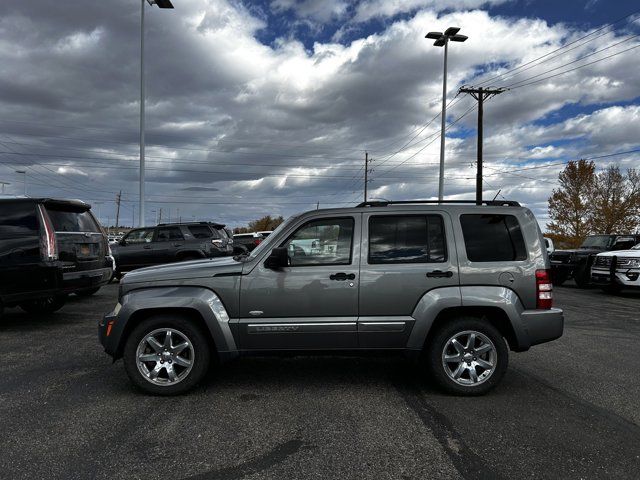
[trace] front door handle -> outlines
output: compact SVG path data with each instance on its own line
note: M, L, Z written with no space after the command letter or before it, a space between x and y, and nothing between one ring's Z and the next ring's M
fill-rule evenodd
M175 247L179 247L184 245L181 243L173 243L174 248Z
M427 278L449 278L453 276L453 272L451 271L447 271L436 270L426 273Z
M145 245L144 244L143 249L151 249L151 246L149 245Z
M334 274L330 275L330 280L342 281L349 280L354 280L355 278L355 274L351 273L352 274L347 274L343 272L341 272Z

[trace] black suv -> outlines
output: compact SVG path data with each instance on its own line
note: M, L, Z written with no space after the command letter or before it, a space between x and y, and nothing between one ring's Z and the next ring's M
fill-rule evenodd
M583 242L579 248L570 250L555 250L550 256L551 272L552 280L555 285L561 285L568 279L573 278L580 288L585 288L590 284L591 266L596 255L603 252L629 249L640 242L640 235L606 235L590 235Z
M66 294L75 293L82 295L93 294L112 277L112 262L106 236L90 210L90 205L77 200L65 200L46 198L11 198L0 200L0 308L18 306L29 312L48 313L57 310L63 306Z
M224 225L210 222L193 222L191 223L181 223L161 224L157 226L139 228L132 230L123 237L118 243L111 246L116 265L116 276L120 277L123 273L139 268L173 262L233 255L233 242L228 235Z

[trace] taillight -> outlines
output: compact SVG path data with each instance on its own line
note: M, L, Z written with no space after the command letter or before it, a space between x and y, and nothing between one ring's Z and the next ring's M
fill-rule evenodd
M536 309L550 309L553 305L553 297L552 292L553 286L550 277L550 270L536 270L535 276L536 278Z
M257 238L254 241L254 243L256 246L260 244L262 240L263 239Z
M38 204L38 209L44 231L40 238L40 250L42 259L51 261L58 259L58 254L57 243L54 229L50 219L43 206Z

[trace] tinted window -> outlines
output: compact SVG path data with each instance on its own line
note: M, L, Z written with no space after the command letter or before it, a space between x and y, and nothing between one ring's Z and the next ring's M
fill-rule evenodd
M133 230L127 234L124 238L127 244L133 244L148 243L152 241L154 231L153 227L149 229L143 229Z
M395 263L417 263L444 262L446 258L446 252L444 244L444 229L442 219L439 215L418 216L412 215L410 216L379 216L370 218L369 225L369 246L368 263L372 264Z
M39 227L36 212L36 208L34 204L24 203L3 203L0 203L0 238L6 237L38 235Z
M196 226L189 226L188 229L192 236L199 239L205 239L213 237L211 229L205 225L198 225Z
M184 238L182 233L179 227L163 227L158 229L156 241L162 242L166 241L170 241L183 240Z
M339 219L326 219L310 221L301 227L282 246L288 247L290 266L335 265L347 265L351 263L351 256L354 222L353 218L341 218Z
M512 261L527 259L527 254L524 239L517 219L511 215L477 214L467 214L460 217L461 224L466 248L467 257L470 261L477 262Z
M88 211L81 212L64 210L47 207L47 211L56 232L100 232L100 229Z

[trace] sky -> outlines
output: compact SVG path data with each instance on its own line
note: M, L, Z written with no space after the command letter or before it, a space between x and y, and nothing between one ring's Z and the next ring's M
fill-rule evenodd
M146 224L154 223L162 208L162 221L215 220L234 227L265 215L289 215L311 209L354 205L363 200L365 151L370 157L369 199L437 199L442 97L443 50L424 38L425 33L458 26L468 41L449 45L445 169L445 199L474 199L475 191L477 109L475 99L457 92L461 85L508 88L484 103L484 198L515 199L533 210L543 227L548 222L547 201L566 162L580 158L593 159L599 170L613 163L624 169L640 166L640 120L640 5L631 0L349 0L173 0L175 10L160 9L139 0L88 1L84 0L48 0L3 0L0 19L0 174L5 194L22 195L26 178L28 195L79 198L92 204L103 224L115 224L116 196L121 191L120 225L138 221L140 58L140 9L145 7L146 137Z

